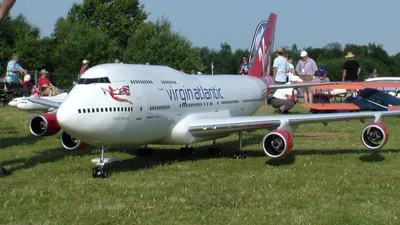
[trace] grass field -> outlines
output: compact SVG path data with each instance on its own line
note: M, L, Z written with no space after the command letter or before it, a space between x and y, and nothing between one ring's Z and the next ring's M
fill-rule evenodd
M152 146L156 152L150 156L138 157L135 150L108 150L106 156L120 157L124 162L111 166L111 176L106 179L93 179L91 173L94 166L89 160L98 156L99 151L94 148L70 152L63 149L59 141L59 135L42 138L33 137L29 132L28 126L30 118L34 115L9 107L0 107L0 164L11 170L11 175L0 179L0 224L400 224L400 154L399 150L400 134L399 118L384 118L391 135L387 145L377 154L373 154L361 144L360 135L363 124L358 121L332 123L327 126L316 124L300 126L296 132L294 150L283 160L271 160L264 155L260 143L266 131L262 130L244 134L244 146L251 156L246 160L236 160L231 157L238 147L237 134L218 141L224 151L222 158L210 158L205 150L211 142L196 145L196 154L189 158L181 158L177 150L182 146ZM270 109L260 109L258 114L272 113ZM298 106L292 112L307 112Z

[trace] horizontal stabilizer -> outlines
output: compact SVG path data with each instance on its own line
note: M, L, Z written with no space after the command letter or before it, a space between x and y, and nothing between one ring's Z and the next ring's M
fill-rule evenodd
M334 111L339 110L359 110L360 108L356 105L352 103L325 103L327 104L319 103L313 103L311 104L302 104L303 107L312 109L317 110L330 110Z

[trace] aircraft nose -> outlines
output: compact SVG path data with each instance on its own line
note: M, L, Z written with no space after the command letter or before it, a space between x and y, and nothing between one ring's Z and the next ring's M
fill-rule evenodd
M68 130L69 127L68 127L71 123L71 115L69 115L68 108L64 105L66 104L60 104L62 105L58 108L56 116L57 118L57 122L62 129L64 130Z

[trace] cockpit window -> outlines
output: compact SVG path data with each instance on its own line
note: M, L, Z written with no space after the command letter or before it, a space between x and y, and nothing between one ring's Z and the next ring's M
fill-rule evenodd
M78 84L85 84L102 83L111 83L108 77L101 77L97 78L79 78L78 80Z

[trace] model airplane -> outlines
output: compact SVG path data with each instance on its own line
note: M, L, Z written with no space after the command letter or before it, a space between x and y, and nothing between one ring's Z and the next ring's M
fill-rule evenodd
M388 141L388 129L381 121L383 116L400 116L400 111L351 113L326 114L312 115L252 116L261 105L269 91L279 88L311 86L316 84L295 84L276 85L273 78L269 76L277 16L271 12L267 23L256 31L261 36L256 43L258 47L248 76L232 75L217 76L189 75L165 66L118 64L107 64L95 66L86 71L64 101L59 103L32 98L29 101L57 108L57 112L44 114L34 117L30 123L30 132L37 136L54 135L62 129L61 142L64 147L71 150L90 144L101 148L101 158L91 160L101 166L93 169L93 177L108 177L105 165L120 159L104 158L104 149L111 146L145 146L149 144L186 145L181 151L189 151L188 145L213 139L212 152L220 152L215 140L237 132L239 136L239 151L234 154L240 158L247 158L247 153L242 150L242 132L263 129L272 130L262 139L262 147L266 155L273 158L280 158L291 152L293 145L293 133L298 125L312 123L324 123L354 119L374 119L362 131L362 143L370 149L380 149Z
M52 111L50 110L54 109L46 105L34 103L30 101L27 100L27 97L18 97L13 99L13 100L9 102L9 105L12 106L16 107L22 110L28 111L43 110L47 110ZM39 89L35 84L32 88L31 94L29 98L38 98L61 103L67 96L69 94L65 92L54 96L41 96L41 93Z
M343 103L322 103L302 104L303 107L311 109L312 112L341 111L363 111L367 110L378 111L387 111L390 106L400 106L400 99L394 97L394 94L387 92L397 92L400 87L400 82L391 82L383 80L378 81L375 77L373 82L372 80L365 82L349 82L331 85L317 86L314 87L315 91L320 94L332 97L334 95L330 92L339 88L345 89L348 95Z

